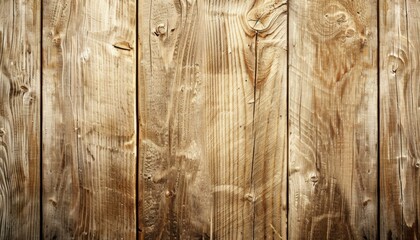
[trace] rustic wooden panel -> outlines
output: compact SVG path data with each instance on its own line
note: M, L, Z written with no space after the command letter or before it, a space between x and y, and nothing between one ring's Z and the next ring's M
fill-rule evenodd
M247 15L248 25L255 31L256 43L256 70L254 80L254 94L253 125L254 146L252 160L252 192L254 199L254 220L253 239L286 239L286 231L287 221L286 217L287 187L287 61L287 2L275 0L269 1L256 1Z
M40 2L36 0L25 1L21 0L2 0L0 4L0 142L0 239L39 239L40 225L40 139L40 34Z
M420 128L420 36L420 2L414 0L398 1L380 0L380 40L381 44L380 53L380 139L381 143L380 148L381 183L380 187L381 199L381 220L380 224L381 236L388 239L420 239L420 229L419 225L420 215Z
M136 191L136 119L135 115L136 93L135 35L136 19L136 0L109 1L95 0L43 0L43 114L43 194L44 222L43 226L45 239L133 239L136 235L135 197Z
M285 172L286 124L286 28L285 3L273 1L258 1L245 3L241 1L144 1L139 2L139 55L140 153L140 229L144 239L190 238L217 239L267 238L272 239L285 236L286 228L285 208L286 202Z
M289 239L376 239L377 225L377 121L377 32L376 28L377 14L376 1L348 0L320 0L310 1L290 0L289 71L290 76L289 109L290 126L289 165Z
M141 0L138 7L139 13L139 103L140 109L139 113L140 125L139 153L140 159L139 180L140 208L139 212L141 239L209 239L212 198L209 172L204 153L204 122L202 117L203 111L203 98L202 49L201 25L197 1L165 1Z

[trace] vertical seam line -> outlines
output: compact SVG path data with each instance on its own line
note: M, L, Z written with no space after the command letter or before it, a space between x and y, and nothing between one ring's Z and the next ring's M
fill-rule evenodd
M290 221L288 220L289 218L289 57L290 53L289 49L290 43L289 45L290 37L289 33L290 15L290 5L289 0L287 2L287 22L286 26L287 26L286 32L287 36L286 47L287 51L286 64L287 64L286 69L286 234L286 239L289 239L289 228L288 226Z
M139 32L138 27L139 29L139 0L136 0L135 7L135 19L136 17L135 26L135 83L136 92L135 97L135 129L136 133L135 134L136 138L135 142L136 142L136 155L135 186L135 233L136 239L139 239L140 222L139 219L139 203L140 205L139 198L139 168L140 164L139 149L140 151L139 142L139 111L139 72L138 68L139 52L138 48L139 36L138 37Z
M39 157L40 157L39 162L39 172L40 180L39 178L40 183L39 190L40 191L39 196L40 196L39 203L40 222L39 231L40 239L43 239L44 234L43 229L43 221L44 223L43 214L43 13L44 9L43 8L43 1L39 1L40 6L40 25L39 29L40 33L40 61L39 89L40 93L39 114L39 124L40 128L39 145L39 152L40 150Z

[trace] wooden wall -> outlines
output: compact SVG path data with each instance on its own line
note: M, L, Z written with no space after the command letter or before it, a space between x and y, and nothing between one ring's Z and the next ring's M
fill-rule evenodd
M415 0L64 0L1 0L0 5L0 239L420 239L420 2Z

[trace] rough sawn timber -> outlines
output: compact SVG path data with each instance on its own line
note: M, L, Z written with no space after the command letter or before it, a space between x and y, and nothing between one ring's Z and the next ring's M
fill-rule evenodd
M44 0L43 8L43 157L43 231L45 239L134 239L136 235L136 135L136 75L135 52L136 0L105 1L99 0Z
M1 0L0 5L0 239L39 239L40 227L40 107L41 100L40 93L41 58L40 51L40 12L40 0Z
M399 0L395 1L381 0L379 9L380 17L380 40L381 44L380 51L380 157L380 192L381 196L380 223L381 237L385 239L420 239L420 233L420 142L420 14L420 2L413 0Z
M278 1L156 1L144 0L139 2L139 110L140 128L139 210L140 228L143 239L191 238L210 239L284 239L286 235L286 101L286 39L286 3Z
M377 99L378 95L377 76L377 1L352 0L290 0L289 49L289 127L289 216L288 221L289 239L377 239L377 138Z

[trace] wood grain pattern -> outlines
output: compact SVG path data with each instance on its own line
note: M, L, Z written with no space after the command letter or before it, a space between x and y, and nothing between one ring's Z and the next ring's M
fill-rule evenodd
M139 217L143 239L165 239L170 238L191 239L278 239L286 235L286 184L285 180L286 168L286 77L286 27L285 2L259 1L245 3L241 1L143 1L139 3L139 42L140 63L139 67L140 143L140 208ZM261 33L258 41L257 31Z
M40 224L40 109L40 1L34 0L25 1L21 0L2 0L0 4L0 142L0 239L39 239Z
M136 5L135 0L108 1L90 0L49 0L43 2L43 95L43 175L44 239L133 239L136 235L135 199L136 189L136 119L135 115L136 91L135 37Z
M377 102L377 58L376 1L344 0L334 0L298 1L290 1L289 72L290 76L289 109L290 124L289 169L289 239L376 239L377 225Z
M210 232L210 222L212 198L209 172L204 158L202 113L203 91L201 57L201 28L197 1L164 1L142 0L139 4L139 92L140 146L139 153L140 159L139 180L140 208L139 212L141 239L208 239Z
M287 222L286 218L287 184L287 59L287 1L256 1L247 15L248 24L256 33L256 65L257 69L254 80L254 96L255 100L254 111L254 148L253 152L252 185L254 199L253 239L286 239L286 230Z
M413 0L396 1L380 0L380 23L381 27L380 38L381 45L380 52L380 127L380 143L381 182L380 186L381 200L381 220L380 225L381 237L388 239L420 239L420 233L419 221L420 217L420 127L420 80L420 41L419 37L420 29L420 2Z

